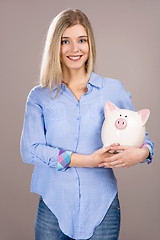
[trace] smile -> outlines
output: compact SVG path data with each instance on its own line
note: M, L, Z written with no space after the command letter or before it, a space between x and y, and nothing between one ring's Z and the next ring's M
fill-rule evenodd
M77 55L79 56L67 56L70 60L75 61L77 61L81 59L82 55Z

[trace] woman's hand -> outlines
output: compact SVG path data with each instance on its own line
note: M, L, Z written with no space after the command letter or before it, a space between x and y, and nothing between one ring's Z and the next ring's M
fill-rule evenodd
M149 150L146 148L140 148L128 146L119 146L114 148L115 151L120 151L119 153L115 154L99 165L99 167L112 168L125 167L129 167L137 164L138 163L143 162L149 155Z
M105 167L108 167L109 165L109 159L113 156L114 156L113 152L116 151L117 147L120 146L118 143L115 143L109 146L103 147L95 151L93 154L89 155L89 163L88 161L89 167L99 167L100 164L105 163Z
M112 145L105 147L103 147L97 150L92 154L88 155L79 154L75 153L72 153L71 156L70 160L69 167L86 167L91 168L100 167L98 166L102 163L105 163L105 167L109 166L107 163L110 157L114 155L115 154L110 153L110 151L114 152L116 148L116 146L119 146L119 144L112 144Z

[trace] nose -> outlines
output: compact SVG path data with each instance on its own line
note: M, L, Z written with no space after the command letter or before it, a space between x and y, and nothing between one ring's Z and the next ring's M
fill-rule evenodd
M116 120L115 125L117 129L122 130L126 128L127 126L127 121L125 119L121 118L120 118Z
M79 50L78 46L76 42L73 42L72 45L72 51L74 52L78 52Z

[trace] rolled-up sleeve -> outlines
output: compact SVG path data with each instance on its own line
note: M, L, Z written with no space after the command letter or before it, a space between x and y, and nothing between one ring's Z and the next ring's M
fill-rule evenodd
M39 99L34 90L32 90L28 96L26 105L24 122L23 127L21 138L21 155L24 162L36 165L43 165L51 167L56 167L58 170L62 170L63 168L58 167L58 157L60 153L61 149L52 146L48 146L46 143L45 130L45 126L43 114L43 109L39 100ZM67 161L68 165L70 160L70 159L68 156ZM70 156L71 154L72 153L68 154Z

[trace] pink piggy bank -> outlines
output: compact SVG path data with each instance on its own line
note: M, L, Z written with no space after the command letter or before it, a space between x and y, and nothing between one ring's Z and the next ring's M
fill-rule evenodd
M147 121L150 114L150 112L148 109L144 109L137 112L136 112L129 110L124 109L120 109L112 103L108 101L105 105L105 110L104 108L105 115L105 119L102 127L101 136L104 147L110 145L114 143L118 143L121 145L125 145L139 147L144 143L145 136L146 132L145 128L145 124Z

